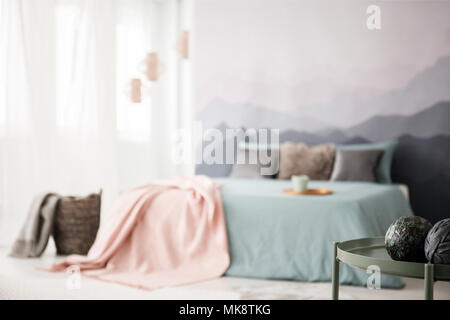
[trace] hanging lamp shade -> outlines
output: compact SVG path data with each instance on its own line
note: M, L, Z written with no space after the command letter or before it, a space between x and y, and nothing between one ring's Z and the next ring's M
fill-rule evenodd
M131 82L130 87L131 85L130 92L130 98L133 103L141 103L142 101L142 80L138 78L135 78L131 80Z
M178 52L183 59L189 59L190 39L190 35L188 31L183 31L180 36L178 40L176 48Z
M144 62L145 66L145 70L144 72L146 76L146 78L150 81L158 81L160 73L160 63L158 54L154 52L150 53L148 53Z

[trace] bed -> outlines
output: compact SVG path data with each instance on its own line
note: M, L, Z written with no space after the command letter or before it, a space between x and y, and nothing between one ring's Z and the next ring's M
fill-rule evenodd
M291 187L290 181L263 179L236 179L224 178L215 180L223 184L221 191L227 224L231 257L231 264L226 274L230 276L272 279L281 279L316 282L323 281L331 281L332 243L351 239L384 235L390 224L398 217L412 215L412 211L403 193L397 186L355 182L311 182L311 188L328 188L334 191L333 195L320 197L312 196L291 196L283 194L283 190ZM342 265L340 276L341 284L365 285L368 275L364 271L352 269ZM383 287L400 288L404 285L399 278L381 275L381 283Z

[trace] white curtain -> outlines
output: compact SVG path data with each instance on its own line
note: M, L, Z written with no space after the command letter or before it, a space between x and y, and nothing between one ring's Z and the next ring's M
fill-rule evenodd
M0 243L9 243L13 241L22 223L33 196L40 192L52 191L66 195L83 195L103 188L103 212L107 212L113 201L121 191L157 178L168 178L191 173L192 168L175 164L171 159L171 140L175 131L190 122L184 122L177 116L184 107L179 98L182 63L174 49L179 29L179 1L130 0L0 0ZM144 78L139 65L148 52L157 52L165 69L158 82L144 82L143 103L133 104L125 93L129 81L134 77Z

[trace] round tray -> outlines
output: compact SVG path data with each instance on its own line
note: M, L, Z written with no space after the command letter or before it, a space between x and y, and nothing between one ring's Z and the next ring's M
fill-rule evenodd
M292 189L287 189L289 190L284 190L284 193L290 195L294 195L301 196L305 195L320 196L330 195L333 194L333 191L329 189L310 189L305 192L296 192Z
M380 266L381 273L399 276L424 279L425 275L425 267L426 263L422 263L399 261L392 260L386 250L383 236L377 238L366 238L341 242L337 244L337 257L341 262L360 269L367 270L368 266L375 265ZM450 281L450 265L434 264L434 281Z

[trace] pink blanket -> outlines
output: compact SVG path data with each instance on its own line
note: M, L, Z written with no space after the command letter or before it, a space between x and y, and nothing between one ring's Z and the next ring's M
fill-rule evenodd
M180 285L217 278L224 274L230 263L226 227L221 198L217 184L205 176L189 177L170 182L161 182L140 187L123 194L114 207L106 222L100 229L95 242L87 256L69 256L66 260L51 267L50 271L62 271L71 266L79 266L83 275L106 281L114 282L150 290L162 287Z

